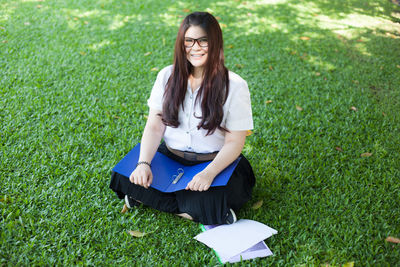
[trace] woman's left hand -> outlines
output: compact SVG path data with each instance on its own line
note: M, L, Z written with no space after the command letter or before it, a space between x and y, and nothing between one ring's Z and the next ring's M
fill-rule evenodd
M185 189L187 190L198 191L207 191L209 188L215 177L215 176L208 174L204 171L202 171L195 175L192 180L188 183Z

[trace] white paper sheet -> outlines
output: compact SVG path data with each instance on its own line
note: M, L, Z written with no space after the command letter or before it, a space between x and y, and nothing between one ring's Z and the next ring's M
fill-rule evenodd
M242 261L243 260L247 260L261 257L265 257L273 255L272 251L269 248L265 243L263 240L255 245L235 256L230 258L223 255L217 254L218 257L223 264L227 262L233 263ZM206 231L220 226L221 225L204 225L203 227Z
M221 258L228 259L238 255L263 240L277 233L275 229L256 221L244 219L242 219L231 225L223 225L201 233L193 238L212 248L219 254Z
M228 256L218 254L222 263L230 262L231 263L239 262L243 260L247 260L255 258L265 257L273 255L272 251L269 248L265 243L263 240L255 245L243 252L233 257L226 257Z

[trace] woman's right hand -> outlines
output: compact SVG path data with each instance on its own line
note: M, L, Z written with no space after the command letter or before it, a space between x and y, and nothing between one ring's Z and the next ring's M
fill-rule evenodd
M152 171L151 170L150 166L149 166L145 164L139 164L131 174L129 178L130 182L141 186L147 189L151 184L153 179Z

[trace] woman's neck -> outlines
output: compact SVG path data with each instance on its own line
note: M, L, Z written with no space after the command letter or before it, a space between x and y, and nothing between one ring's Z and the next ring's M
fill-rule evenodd
M192 74L193 78L198 79L202 79L203 75L204 68L200 67L195 68L193 69L193 73Z
M191 87L193 93L201 84L203 80L203 68L200 68L198 67L193 69L193 73L189 76L190 87Z

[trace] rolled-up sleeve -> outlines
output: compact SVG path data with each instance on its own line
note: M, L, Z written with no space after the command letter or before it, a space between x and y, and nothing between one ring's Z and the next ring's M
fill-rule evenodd
M156 110L162 111L163 102L163 98L166 84L171 73L171 70L172 66L168 66L161 70L158 74L155 82L152 89L150 96L147 101L148 106L153 109Z
M246 81L242 80L233 86L230 91L231 97L230 101L227 115L226 120L226 128L233 131L250 130L254 128L253 123L252 111L251 106L251 101L249 89Z

